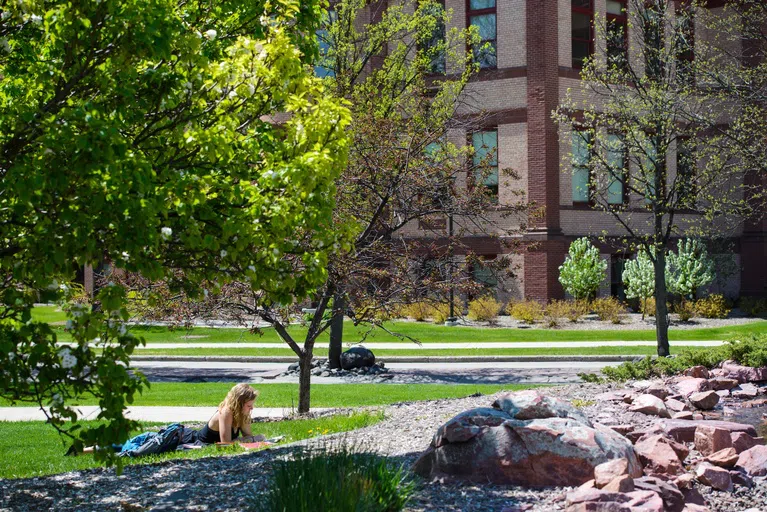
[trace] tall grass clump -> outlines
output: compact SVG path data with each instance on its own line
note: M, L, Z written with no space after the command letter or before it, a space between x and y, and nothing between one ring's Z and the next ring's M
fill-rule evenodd
M336 444L329 444L313 449L298 449L290 459L277 461L274 465L270 486L266 493L252 496L250 510L257 512L395 512L402 510L413 493L415 484L408 476L404 468L377 454L366 451L360 447L341 442Z

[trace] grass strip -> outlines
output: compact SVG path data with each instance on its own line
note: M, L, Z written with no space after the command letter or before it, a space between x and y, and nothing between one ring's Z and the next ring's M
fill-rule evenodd
M436 342L442 343L474 341L479 342L594 341L652 341L656 339L655 329L633 330L522 329L517 328L445 326L414 322L386 322L386 328L418 340L423 343ZM152 342L177 343L204 342L208 343L227 342L283 342L273 328L264 328L261 335L252 333L245 329L229 328L222 329L198 327L189 329L137 325L130 328L135 335L143 337L150 346ZM748 324L711 328L689 329L669 329L670 341L707 340L724 339L745 334L764 332L767 328L767 321L756 321ZM377 329L364 336L368 332L355 327L349 322L345 322L345 342L354 343L364 340L368 342L399 342L409 345L412 341L394 336L381 329ZM302 340L306 333L306 327L292 324L288 329L293 339ZM60 327L56 327L60 341L69 341L72 337ZM317 339L319 344L328 343L329 337L327 331Z
M84 469L99 467L90 453L75 457L64 455L66 448L58 434L51 426L43 422L0 422L0 451L3 455L0 459L0 478L16 479L55 474ZM383 419L383 413L366 411L347 415L339 415L315 419L289 420L253 423L252 428L254 434L263 434L268 438L284 434L285 438L280 444L297 441L314 436L354 430L375 424ZM177 451L134 459L125 459L126 465L157 463L171 459L192 459L241 453L245 451L237 446L221 449L211 445L197 450ZM160 426L156 423L144 423L141 430L134 432L134 435L146 430Z
M475 393L492 394L502 390L516 390L536 387L531 385L493 384L313 384L311 390L311 407L332 408L348 408L366 406L377 406L403 402L465 397ZM137 406L188 406L211 407L211 415L229 390L235 383L231 382L191 383L156 382L130 405ZM286 383L259 383L252 385L261 392L254 407L294 409L298 403L298 384ZM92 397L84 397L76 401L69 401L68 405L98 405L98 401ZM14 406L31 406L32 404L18 401ZM10 402L0 399L0 406L11 406Z

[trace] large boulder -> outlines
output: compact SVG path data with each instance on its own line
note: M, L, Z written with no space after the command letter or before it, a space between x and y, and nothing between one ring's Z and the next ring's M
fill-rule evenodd
M750 476L763 476L767 475L767 446L763 445L757 445L739 454L736 466L742 469Z
M414 471L424 477L454 477L470 481L533 487L580 485L592 479L595 467L612 459L623 458L627 459L629 475L640 476L642 468L630 443L626 438L599 424L592 426L568 417L552 417L527 420L514 419L507 413L497 409L474 409L460 414L440 427L430 446L415 463Z
M375 365L375 357L372 351L362 346L355 346L341 353L340 360L341 367L345 370L350 370L355 368L369 367Z
M725 361L722 366L722 376L729 378L738 380L739 383L757 382L767 380L767 367L754 368L738 364L734 361Z
M756 438L757 434L755 428L750 425L734 422L714 420L692 420L671 419L667 420L660 420L659 425L663 430L667 434L680 443L694 442L696 428L700 425L704 425L723 429L727 430L731 433L738 432L743 432Z
M514 419L521 420L528 420L550 418L571 418L590 426L592 424L583 413L567 402L553 397L546 396L535 390L524 390L505 394L496 399L492 405L496 409L503 411Z

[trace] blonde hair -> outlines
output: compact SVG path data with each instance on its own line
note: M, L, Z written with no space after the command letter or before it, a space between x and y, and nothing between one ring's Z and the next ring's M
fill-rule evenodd
M226 409L230 410L233 415L233 420L232 427L236 429L250 424L251 419L249 414L243 414L242 408L246 402L254 400L259 396L259 392L247 384L242 383L234 386L227 394L225 398L219 405L219 411Z

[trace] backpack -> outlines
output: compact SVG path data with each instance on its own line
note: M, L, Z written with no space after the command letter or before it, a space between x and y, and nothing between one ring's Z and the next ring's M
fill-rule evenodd
M196 431L189 429L178 423L175 423L161 429L157 432L148 432L137 435L126 442L122 447L119 456L137 457L152 454L157 454L175 450L181 444L192 442L196 435Z

